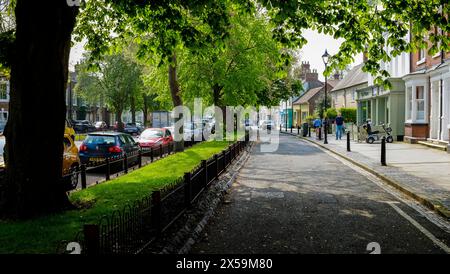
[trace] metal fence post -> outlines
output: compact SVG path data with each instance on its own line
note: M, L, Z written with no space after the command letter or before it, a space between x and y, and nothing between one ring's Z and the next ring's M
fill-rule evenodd
M311 128L312 127L308 126L308 137L311 137Z
M142 153L140 149L138 152L138 167L141 168L142 166Z
M382 166L386 166L387 165L386 162L386 140L384 136L383 136L381 140L381 164Z
M184 174L184 178L185 190L184 188L185 196L185 206L186 208L190 208L191 206L191 190L192 192L191 185L191 174L192 173L188 172Z
M124 155L123 163L124 169L124 173L127 174L128 172L128 157L126 153Z
M297 135L300 135L300 126L297 125Z
M321 127L318 128L319 140L322 140L321 133Z
M151 211L152 225L155 229L158 236L161 232L161 195L160 191L153 191L151 197L151 201L152 207Z
M216 174L215 179L217 179L219 175L219 168L218 159L218 155L216 154L214 155L214 159Z
M151 162L155 161L154 160L154 151L152 146L150 149L150 154Z
M350 152L351 151L350 146L350 131L348 131L347 134L347 151Z
M83 164L81 166L81 183L82 189L85 189L87 187L86 172L86 166L87 165Z
M90 224L85 224L83 228L84 237L85 245L85 250L86 254L91 255L95 255L100 253L100 230L98 225Z
M107 156L105 160L106 162L106 179L107 181L110 180L110 158L108 157Z
M161 143L159 146L159 158L163 158L163 147Z

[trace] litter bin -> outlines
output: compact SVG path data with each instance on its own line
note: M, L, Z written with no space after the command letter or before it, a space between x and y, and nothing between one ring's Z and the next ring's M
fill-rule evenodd
M302 136L305 137L308 135L309 124L307 123L303 123L302 126Z

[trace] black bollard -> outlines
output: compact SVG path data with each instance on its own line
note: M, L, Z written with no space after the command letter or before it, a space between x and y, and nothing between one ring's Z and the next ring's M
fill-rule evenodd
M383 135L381 142L381 164L382 166L386 166L387 165L386 162L386 139Z
M319 136L319 140L322 140L321 133L321 127L318 128Z
M308 126L308 137L311 137L311 128L312 127Z
M347 135L347 151L350 152L351 151L350 146L350 133L348 130Z

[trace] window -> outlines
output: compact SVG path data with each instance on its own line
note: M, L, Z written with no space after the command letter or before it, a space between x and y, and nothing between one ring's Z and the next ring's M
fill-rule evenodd
M416 120L425 120L425 95L424 86L417 86L416 89Z
M412 118L412 87L408 87L406 93L407 93L406 96L407 103L406 112L406 120L411 120Z
M418 58L417 65L419 65L425 62L426 52L425 54L425 49L420 49L418 53Z
M8 100L7 83L8 82L0 82L0 100Z

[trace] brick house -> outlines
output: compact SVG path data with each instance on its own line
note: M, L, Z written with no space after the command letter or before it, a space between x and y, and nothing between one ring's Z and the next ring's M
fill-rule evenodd
M330 91L330 95L332 100L331 107L337 109L344 108L357 108L356 95L356 90L367 87L368 79L368 75L362 71L363 62L351 69L335 87Z
M410 69L411 73L403 77L405 84L405 141L412 143L421 142L419 143L432 142L441 145L443 149L446 149L449 143L450 119L450 52L445 52L441 51L434 55L429 54L427 50L423 49L410 54Z

